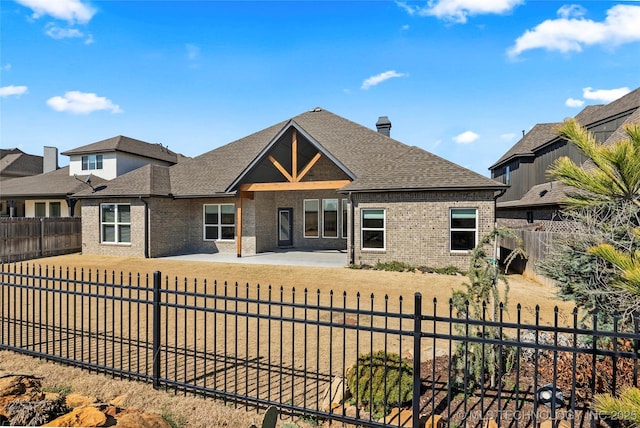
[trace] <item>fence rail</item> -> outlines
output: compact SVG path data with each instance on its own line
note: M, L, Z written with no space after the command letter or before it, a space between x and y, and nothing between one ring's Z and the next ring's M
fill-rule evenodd
M510 270L516 272L521 273L544 284L553 285L553 281L536 271L536 263L544 259L549 253L550 248L553 246L555 240L568 236L570 234L565 232L535 231L531 230L516 229L512 231L520 242L518 244L514 238L502 238L501 246L507 253L500 256L503 260L509 252L513 250L520 244L527 254L527 259L517 258L510 266Z
M81 251L81 218L0 218L0 262L9 262L25 260L40 257L59 255Z
M45 358L116 376L152 383L154 387L212 397L249 408L277 405L282 413L372 427L403 426L399 419L386 422L380 418L393 407L411 409L414 427L418 427L421 417L439 414L448 426L482 427L489 417L496 419L498 426L535 427L543 419L568 419L572 427L594 426L596 416L589 407L594 392L618 392L623 386L638 385L640 319L617 320L610 331L580 325L575 310L569 323L560 323L558 311L552 323L542 325L537 311L533 323L522 322L522 307L516 307L516 322L504 322L504 307L497 307L495 320L487 309L481 320L458 314L448 302L424 301L419 293L409 301L369 296L312 292L304 290L181 280L162 276L159 272L145 276L108 272L28 267L23 264L0 264L0 348ZM407 398L384 384L381 403L374 407L380 391L363 390L360 383L348 385L349 373L373 373L379 363L384 370L391 366L392 353L402 356L409 364L398 369L412 375ZM563 391L564 402L543 405L537 391L550 387ZM364 404L354 406L344 399L350 392ZM376 352L383 351L382 363L374 361Z

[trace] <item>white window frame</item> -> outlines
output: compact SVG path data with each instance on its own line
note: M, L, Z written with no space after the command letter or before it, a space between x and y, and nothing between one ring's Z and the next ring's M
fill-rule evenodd
M84 171L99 170L103 170L103 164L104 160L102 154L94 154L90 155L81 155L81 169ZM85 158L87 159L86 168L85 167ZM92 169L91 165L93 163L94 167Z
M35 201L34 204L34 217L38 217L37 218L41 217L45 217L46 218L48 216L47 203L46 201ZM44 215L42 216L38 216L37 209L37 207L40 203L43 207L44 205Z
M234 242L236 238L237 234L237 213L236 209L235 204L231 203L222 203L218 204L203 204L203 241L230 242ZM206 223L206 206L218 206L218 223L216 224L210 223L212 224ZM234 214L234 220L233 224L226 224L222 223L222 206L232 206ZM228 228L229 227L234 227L234 239L222 239L222 227ZM206 238L206 231L208 227L217 227L218 231L218 239L210 239Z
M341 212L339 210L340 207L338 198L333 198L329 199L322 199L322 237L329 239L338 239L340 235L339 234L340 227L339 214L341 215ZM336 223L336 227L335 236L327 235L325 233L325 212L327 211L325 208L325 203L335 203Z
M62 206L61 202L57 201L52 201L48 203L48 211L47 216L50 217L54 217L52 212L52 206L58 205L59 214L58 216L54 216L57 217L55 218L62 217Z
M320 215L320 207L321 209L320 199L303 199L303 237L311 239L318 239L320 236L320 230L322 227ZM307 213L306 206L308 202L314 202L314 200L317 204L317 209L316 213L317 217L317 235L307 235L306 221Z
M461 253L466 254L473 250L478 244L478 209L474 207L451 207L449 210L449 249L451 253ZM453 214L454 211L459 211L462 210L473 210L475 213L475 225L474 229L466 228L455 228L452 226ZM472 230L474 231L474 244L471 249L465 250L456 250L452 249L452 232L468 232Z
M362 208L360 211L360 244L361 250L372 251L386 251L386 245L387 241L386 236L386 209L382 208ZM383 248L365 247L364 240L364 231L383 231ZM383 215L383 228L378 228L364 227L364 214L368 211L382 211Z
M117 245L131 245L131 238L129 241L121 241L120 234L120 226L129 226L129 236L131 237L131 204L125 203L101 203L99 215L100 217L100 244ZM115 206L114 215L114 222L107 222L103 221L103 206ZM123 222L119 220L119 215L118 211L120 206L129 206L129 222ZM114 226L114 241L105 241L104 236L104 225L110 226Z
M341 238L346 239L349 233L348 226L348 214L349 210L348 199L344 198L345 199L341 199L341 205L340 218L342 223L340 228L341 232Z

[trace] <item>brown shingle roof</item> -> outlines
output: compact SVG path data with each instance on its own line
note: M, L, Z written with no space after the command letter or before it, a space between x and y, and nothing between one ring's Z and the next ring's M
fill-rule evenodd
M42 173L43 167L43 157L41 156L27 154L18 149L0 149L0 176L7 177L23 177Z
M595 126L603 121L621 114L627 113L640 107L640 87L624 96L606 105L594 105L585 107L575 118L580 124L588 128ZM554 124L538 124L526 135L519 141L493 165L488 169L493 169L501 165L506 161L519 156L531 156L535 150L558 138L558 134L553 131ZM528 139L528 136L540 125L542 131ZM550 127L552 128L544 130L542 128Z
M410 147L384 135L322 109L316 108L191 159L186 160L168 168L168 184L152 189L156 195L162 194L177 197L215 196L235 192L238 180L265 151L278 135L288 126L295 126L303 131L312 143L341 165L347 174L357 178L347 190L380 190L454 188L504 188L504 185L447 161L416 147ZM138 195L144 192L156 178L149 173L136 170L106 183L103 190L96 192L94 196ZM81 196L89 196L87 192L82 192Z
M499 189L506 188L506 185L490 179L416 147L408 147L393 159L389 158L383 164L359 177L351 183L341 189L341 191L366 191L373 190L377 191L392 190L440 190L463 189Z
M177 154L173 152L161 144L156 144L148 143L143 141L120 135L115 137L110 138L63 152L62 154L67 156L91 153L95 153L119 151L128 153L153 159L161 160L173 163L177 163Z
M75 193L85 189L88 186L80 181L87 177L79 175L77 180L74 176L69 176L69 166L47 173L26 177L10 179L0 182L0 196L4 199L8 198L27 197L46 197L50 196L61 197ZM92 176L91 183L94 187L106 181L100 177Z
M517 156L534 156L533 150L538 147L559 136L555 129L560 124L556 123L544 123L542 124L537 124L527 133L493 165L488 169L492 169Z
M573 188L557 181L553 181L533 186L521 199L517 200L501 202L497 202L497 208L513 208L531 206L560 205L566 198L566 192L572 190Z
M171 189L169 171L169 167L148 164L130 172L94 187L95 191L91 189L84 189L78 192L75 196L82 197L97 197L126 196L131 197L144 196L167 196L171 194Z

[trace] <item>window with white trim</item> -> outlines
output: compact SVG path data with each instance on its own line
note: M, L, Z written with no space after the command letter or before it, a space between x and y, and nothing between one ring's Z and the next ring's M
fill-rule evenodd
M205 241L216 240L235 240L235 204L205 204L203 209L204 239Z
M385 250L385 234L386 218L384 209L361 209L361 225L362 249L366 249Z
M477 239L477 209L473 208L450 208L450 249L452 252L459 251L469 251L476 247Z
M348 200L346 199L342 199L341 204L342 202L342 238L347 238L348 234Z
M82 156L82 170L92 170L103 169L103 155L99 154L97 155L86 155Z
M323 199L323 237L327 238L338 238L338 199Z
M303 203L304 205L304 217L303 221L304 235L305 238L315 238L319 237L319 199L305 199Z
M131 225L130 204L100 204L101 216L101 243L131 243Z

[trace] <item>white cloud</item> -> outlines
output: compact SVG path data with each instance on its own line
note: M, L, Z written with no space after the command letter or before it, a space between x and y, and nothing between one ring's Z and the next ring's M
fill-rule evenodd
M507 142L512 141L516 138L517 134L513 133L505 133L500 135L500 139Z
M434 16L438 18L457 23L466 23L469 16L485 14L501 14L508 13L516 7L524 2L524 0L430 0L425 7L411 6L404 2L398 1L395 3L411 15L428 16Z
M85 36L80 30L73 28L63 28L56 25L52 23L48 23L45 28L45 33L49 36L54 39L77 38L81 38Z
M124 111L110 100L104 97L100 97L93 93L85 93L78 91L70 91L61 96L56 96L47 100L47 104L53 109L60 112L68 112L76 114L88 114L95 111L104 110L109 110L113 113L120 113Z
M564 5L559 9L558 9L557 13L560 17L565 19L574 18L579 18L585 16L587 12L585 8L579 5Z
M479 137L480 136L472 131L466 131L454 137L453 138L454 141L459 144L469 144L475 142Z
M565 102L565 105L568 107L574 108L578 108L583 106L585 102L582 100L572 98L568 98Z
M10 71L12 66L10 65L12 64L8 63L4 65L5 66L0 67L0 70L5 71Z
M96 12L92 7L80 0L16 0L16 2L33 10L33 17L37 19L42 16L47 15L57 19L64 20L70 23L88 23Z
M10 85L8 86L0 87L0 97L3 98L10 96L19 96L28 92L28 87L26 86L18 86Z
M404 73L399 73L394 70L391 70L372 76L364 80L361 86L361 89L365 90L373 86L375 86L389 79L393 78L404 77L408 75Z
M572 52L581 52L583 47L594 45L616 46L627 43L640 41L640 6L630 5L615 5L607 11L607 16L604 21L600 22L582 18L577 9L568 10L566 6L557 11L560 18L552 20L547 20L538 25L533 30L528 30L516 40L515 45L508 50L508 56L515 57L527 50L541 48L553 51L559 51L563 53Z
M583 88L583 96L585 99L601 101L601 102L608 103L613 101L627 94L632 91L627 87L623 87L614 89L604 90L606 89L594 90L590 87L585 87L587 88Z
M404 31L409 30L410 26L407 24L404 25L400 28Z

